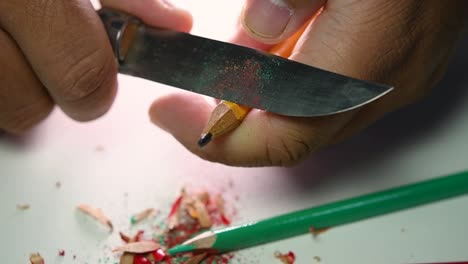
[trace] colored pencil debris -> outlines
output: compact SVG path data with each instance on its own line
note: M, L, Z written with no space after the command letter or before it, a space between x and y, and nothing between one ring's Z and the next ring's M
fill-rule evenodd
M275 258L279 259L283 264L294 264L295 260L295 254L293 252L289 251L288 253L284 254L283 254L278 251L274 253Z
M209 254L205 253L201 253L203 254L196 255L189 259L185 264L198 264L202 262L207 256Z
M30 205L28 204L17 204L16 206L18 210L23 211L30 209Z
M153 208L148 208L136 214L131 217L130 221L132 225L136 224L144 220L152 217L156 215L157 213L157 211Z
M43 257L38 253L33 253L29 255L31 256L30 257L29 259L31 264L45 264Z
M134 242L131 242L124 245L113 250L113 252L120 252L137 253L141 254L142 253L147 253L155 251L159 249L160 249L160 245L157 243L153 241L138 241Z
M64 255L65 257L65 250L61 249L60 251L59 249L58 255L63 257Z
M135 235L129 235L119 232L120 237L125 244L113 251L123 253L120 257L120 264L169 263L174 264L197 264L203 262L209 264L227 264L234 256L233 254L215 255L209 255L208 253L196 254L188 254L174 257L166 255L165 250L178 244L193 236L214 226L227 225L230 223L229 219L226 215L224 207L225 202L221 195L212 195L207 192L188 193L184 188L179 197L173 202L167 218L157 226L152 234L145 236L145 231L139 230ZM156 212L156 210L147 209L134 216L142 217L143 219Z
M77 208L84 213L87 214L95 219L99 222L109 227L111 233L113 230L113 225L111 221L103 212L100 208L96 208L89 205L81 204L82 205L78 205Z
M314 237L315 237L329 230L330 229L329 227L325 228L315 229L317 228L311 227L309 229L310 233L312 233Z

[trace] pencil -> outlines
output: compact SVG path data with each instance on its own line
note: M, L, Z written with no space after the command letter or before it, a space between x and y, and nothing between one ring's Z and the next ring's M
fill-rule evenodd
M240 125L251 109L249 107L226 101L223 100L216 106L203 130L200 138L197 144L202 148L215 138L230 132L235 129ZM292 36L281 43L271 48L269 52L275 55L287 58L290 56L298 40L307 27L313 20L316 17L313 17L296 32Z
M385 190L306 209L260 221L215 231L213 230L205 232L181 244L169 249L168 253L173 256L180 253L197 251L219 253L233 251L308 233L315 233L333 227L377 216L394 212L429 203L434 202L468 193L468 171L464 171L442 177L401 186Z

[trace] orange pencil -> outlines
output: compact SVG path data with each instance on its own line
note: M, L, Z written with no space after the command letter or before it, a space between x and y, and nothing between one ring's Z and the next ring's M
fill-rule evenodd
M214 139L235 129L240 125L251 109L249 107L226 101L222 101L215 107L204 129L198 142L198 146L202 147L206 145ZM298 40L305 30L315 17L315 16L306 23L294 34L289 38L281 43L271 48L269 52L281 57L288 58L291 54Z

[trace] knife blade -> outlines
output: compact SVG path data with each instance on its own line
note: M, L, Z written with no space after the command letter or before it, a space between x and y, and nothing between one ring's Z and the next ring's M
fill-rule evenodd
M119 73L146 79L181 89L282 115L308 117L329 115L351 110L366 104L390 92L394 87L352 78L280 57L261 51L238 45L201 37L186 33L161 28L149 27L136 18L122 12L106 8L98 11L104 24L119 64Z

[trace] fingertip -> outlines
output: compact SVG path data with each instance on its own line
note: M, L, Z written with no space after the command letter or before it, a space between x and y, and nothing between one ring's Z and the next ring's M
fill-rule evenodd
M160 97L153 102L149 110L149 114L151 122L171 134L186 147L192 151L196 151L198 140L205 124L211 112L212 108L202 96L190 93L175 93Z
M101 117L107 113L113 104L117 93L118 87L117 73L115 67L109 64L107 70L99 71L102 73L96 76L97 80L95 81L84 82L95 87L90 92L75 100L69 100L57 99L57 102L61 109L71 118L77 121L82 122L90 121Z
M108 7L117 9L129 13L138 17L147 24L152 26L171 29L184 32L187 32L191 30L193 23L193 17L188 11L176 6L167 0L143 0L135 1L113 0L101 0L102 5Z
M271 48L272 46L271 44L267 44L260 41L246 32L246 31L242 26L238 26L238 28L235 33L229 41L232 43L239 45L248 47L261 50L267 50Z

